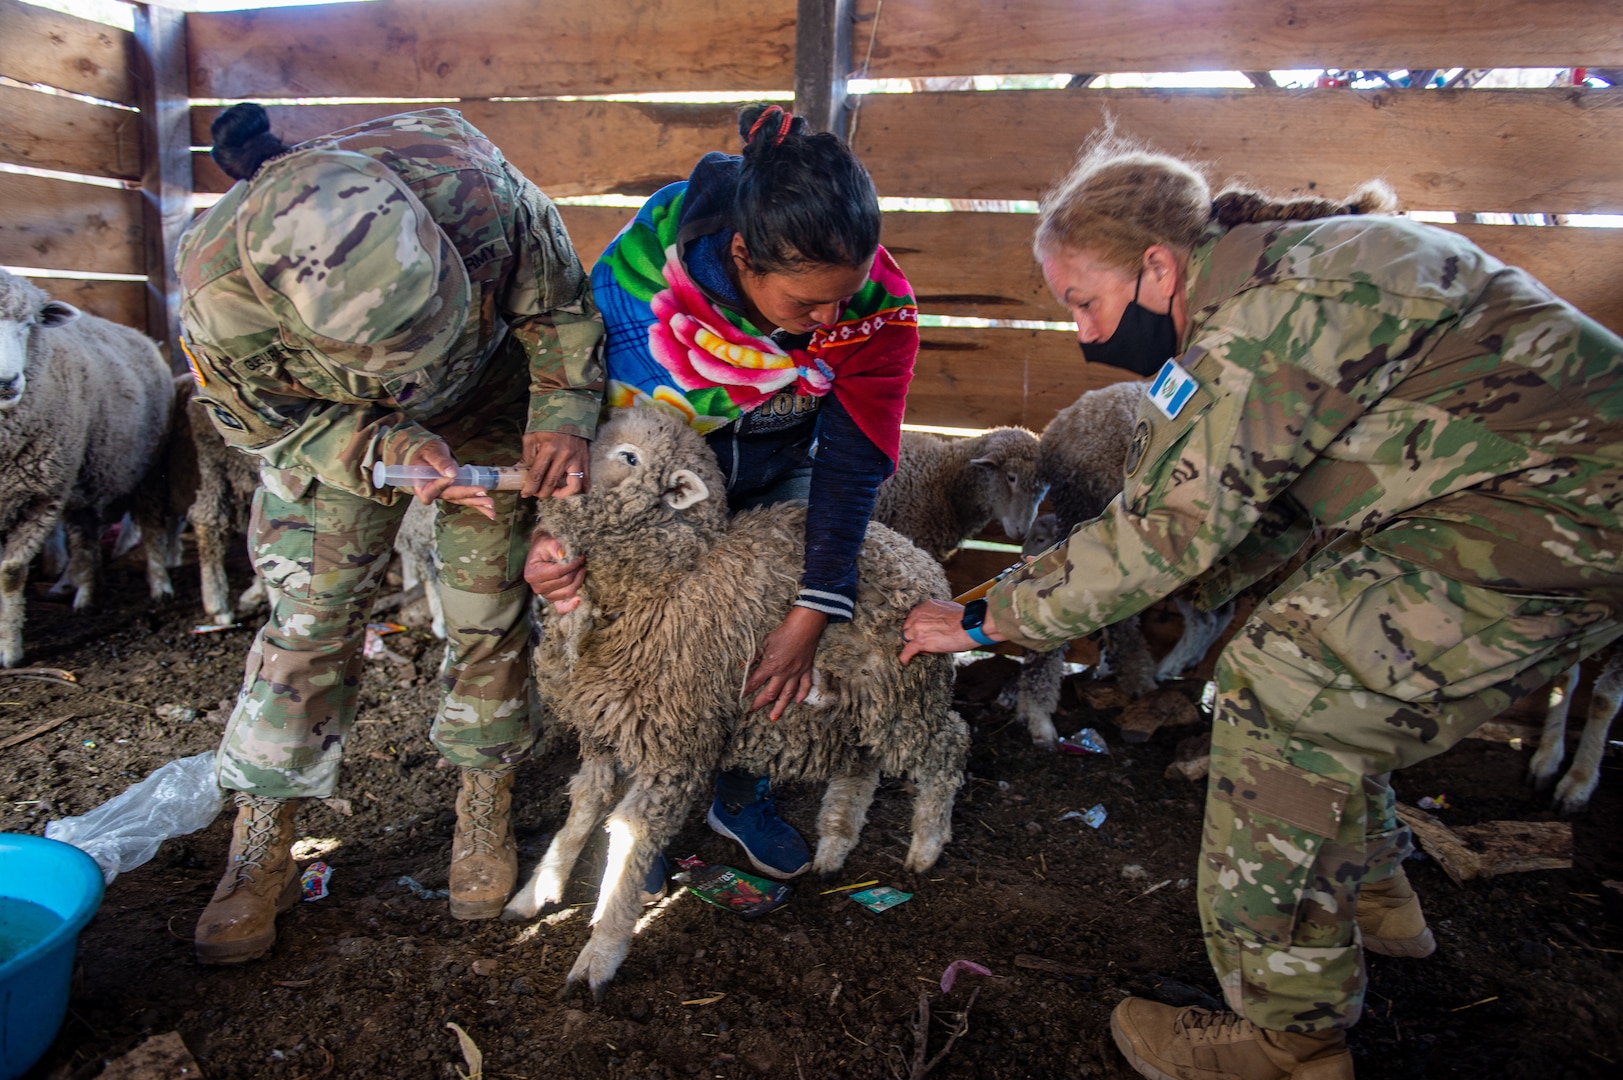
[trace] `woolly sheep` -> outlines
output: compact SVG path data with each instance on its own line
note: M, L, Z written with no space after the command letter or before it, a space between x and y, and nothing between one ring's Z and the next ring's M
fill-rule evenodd
M1593 687L1589 713L1573 763L1555 787L1554 800L1561 813L1575 813L1586 808L1598 784L1601 759L1604 755L1611 726L1623 704L1623 645L1613 645L1602 651L1599 657L1601 668ZM1572 696L1578 685L1581 665L1574 665L1564 676L1553 683L1549 694L1546 716L1537 749L1529 765L1529 778L1539 790L1546 790L1554 781L1564 759L1567 721Z
M155 344L137 332L55 301L27 280L0 270L0 459L9 466L0 480L0 666L13 667L23 659L24 586L29 564L60 520L65 529L76 611L92 606L100 555L100 528L121 514L159 452L171 413L171 375ZM146 546L148 586L154 599L172 596L163 543ZM163 524L137 517L145 536L163 536Z
M446 637L443 606L438 588L438 573L435 561L437 505L425 505L413 497L395 537L394 549L401 557L402 588L409 590L421 584L431 617L431 632L441 640Z
M1054 520L1027 540L1026 553L1035 554L1064 539L1076 525L1100 516L1123 488L1125 461L1140 406L1147 394L1147 383L1126 380L1085 394L1054 416L1039 438L1038 474L1054 510ZM1120 686L1132 698L1150 694L1160 681L1175 678L1200 659L1226 627L1235 610L1231 604L1213 613L1200 612L1180 597L1173 597L1184 619L1184 635L1159 666L1155 664L1136 614L1102 630L1101 650ZM1059 700L1064 664L1063 648L1029 656L1020 674L1016 714L1025 722L1034 742L1053 749L1058 736L1051 720Z
M596 929L566 978L565 992L584 981L599 998L625 957L640 910L640 885L656 854L674 836L718 768L742 768L780 780L827 780L813 868L825 876L840 868L856 843L881 774L906 776L916 788L907 872L932 866L951 835L951 813L968 752L968 727L950 707L954 666L946 656L920 656L905 667L898 662L902 621L914 604L948 594L943 571L927 555L883 525L871 525L860 556L860 589L854 622L828 627L819 646L815 693L773 723L765 710L750 714L740 691L747 665L797 595L803 548L804 509L781 505L726 515L721 473L704 439L659 408L622 410L600 429L593 445L589 494L539 502L539 526L560 539L571 555L586 555L588 572L579 608L548 616L534 655L538 692L559 720L578 734L582 765L570 784L571 810L539 866L506 907L505 918L527 918L560 899L585 840L606 814L610 851L593 921Z
M902 534L939 561L948 558L963 540L973 536L996 517L1007 536L1018 541L1026 535L1047 487L1038 477L1038 440L1032 432L1020 427L999 427L969 439L946 439L922 432L903 432L896 473L880 486L872 518Z
M264 587L257 577L233 604L226 567L229 540L247 533L253 497L259 483L258 459L225 443L209 416L206 406L195 398L196 382L188 373L174 378L173 419L165 454L164 487L168 502L166 511L172 520L189 522L195 534L203 605L210 624L232 626L238 614L246 613L265 602Z

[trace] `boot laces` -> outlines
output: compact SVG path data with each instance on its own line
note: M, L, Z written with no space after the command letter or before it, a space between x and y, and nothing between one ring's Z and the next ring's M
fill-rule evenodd
M502 838L494 826L493 819L501 779L505 773L479 769L467 768L462 771L467 781L467 796L466 803L467 827L464 833L468 854L494 854L501 845Z
M238 792L236 798L237 807L250 810L244 831L243 848L236 861L233 887L247 880L251 872L263 870L265 861L270 854L280 830L277 812L284 800Z
M1184 1010L1175 1021L1174 1030L1181 1034L1186 1033L1196 1038L1213 1039L1233 1038L1251 1030L1252 1026L1248 1020L1234 1012L1209 1010L1191 1007Z

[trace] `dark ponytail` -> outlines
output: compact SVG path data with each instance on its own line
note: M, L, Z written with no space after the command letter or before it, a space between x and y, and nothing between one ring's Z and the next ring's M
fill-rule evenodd
M747 106L738 114L743 158L734 207L734 227L748 248L751 271L759 274L798 270L811 266L859 267L878 249L881 216L876 193L869 174L842 139L832 133L812 131L807 120L772 104L759 103Z
M244 102L231 106L210 124L210 133L214 143L209 155L232 179L241 180L251 178L265 161L286 151L288 147L271 132L267 113L258 103Z

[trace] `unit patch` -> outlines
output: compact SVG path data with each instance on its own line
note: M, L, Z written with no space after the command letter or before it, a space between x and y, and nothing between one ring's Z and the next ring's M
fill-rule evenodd
M1124 462L1126 477L1130 478L1137 472L1146 457L1151 442L1152 432L1148 421L1140 418L1136 424Z

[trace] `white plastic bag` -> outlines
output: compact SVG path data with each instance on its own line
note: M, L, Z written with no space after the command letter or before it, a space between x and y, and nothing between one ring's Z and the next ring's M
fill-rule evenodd
M45 837L75 845L91 856L101 868L108 884L119 874L151 860L163 840L197 831L213 822L223 807L223 796L214 775L215 752L210 751L165 764L118 795L85 814L48 822Z

